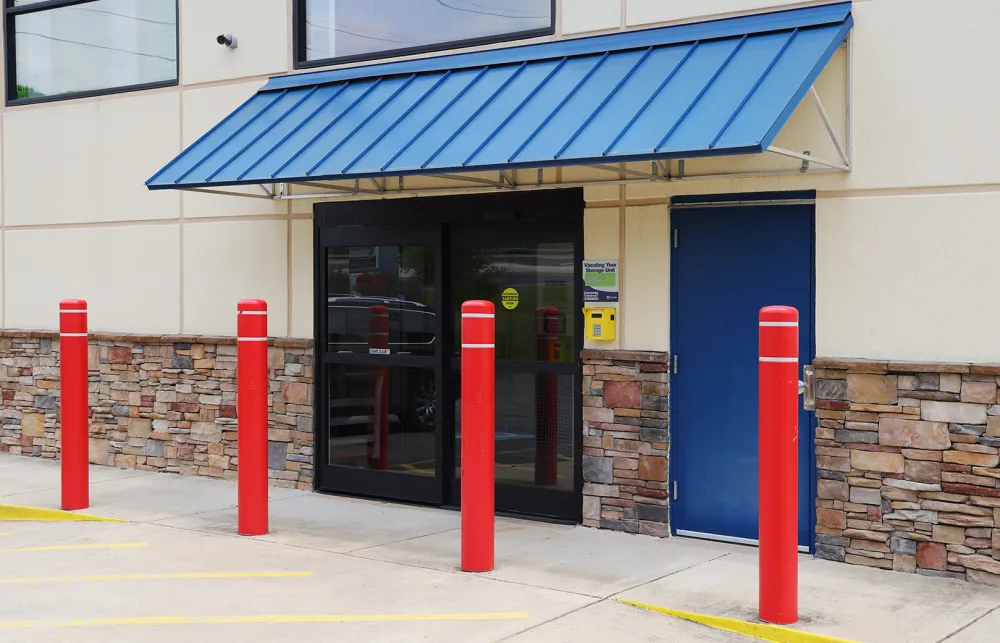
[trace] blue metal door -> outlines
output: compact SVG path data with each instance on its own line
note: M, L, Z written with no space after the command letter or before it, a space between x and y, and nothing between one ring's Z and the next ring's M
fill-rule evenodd
M675 247L672 251L671 349L676 360L671 382L671 511L673 528L679 535L713 536L738 542L756 541L758 534L758 435L757 431L758 311L766 305L791 305L800 313L800 364L810 363L813 356L813 287L814 207L810 200L790 202L763 202L753 205L714 205L676 204L671 213ZM811 414L799 410L799 545L810 546L813 507Z

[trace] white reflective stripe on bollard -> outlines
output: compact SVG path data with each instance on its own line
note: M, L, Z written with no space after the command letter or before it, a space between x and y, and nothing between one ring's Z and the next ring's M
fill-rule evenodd
M238 341L264 341L264 342L268 341L268 337L237 337Z
M472 349L473 348L492 349L495 348L495 344L462 344L462 349L468 348Z
M89 335L86 333L60 333L60 337L86 337Z
M87 309L60 309L59 312L61 314L67 313L72 314L83 314L87 313Z
M760 362L775 363L787 363L798 362L798 357L764 357L762 356L758 358Z
M798 327L799 323L792 321L788 322L782 321L762 321L758 323L760 327Z
M495 314L491 313L462 313L462 318L485 319L491 319L495 318Z
M267 311L238 311L239 316L240 315L268 315Z

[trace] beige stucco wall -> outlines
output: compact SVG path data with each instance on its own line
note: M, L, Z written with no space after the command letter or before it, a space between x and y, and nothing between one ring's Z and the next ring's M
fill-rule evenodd
M999 310L986 285L999 281L984 246L996 235L1000 172L991 152L1000 135L1000 122L993 113L1000 86L992 67L1000 54L991 26L1000 23L1000 5L990 0L967 0L942 11L940 0L855 0L854 57L854 173L684 182L588 188L584 252L589 259L620 259L623 276L617 347L666 351L669 332L669 196L803 188L817 190L817 336L819 354L850 357L1000 360L988 331ZM273 74L291 70L290 0L181 0L181 83L180 87L31 106L0 108L2 301L0 321L4 327L55 328L55 302L66 296L90 297L94 328L141 332L233 333L236 298L247 296L268 298L273 333L312 336L312 201L292 202L144 190L144 180L248 97ZM556 36L609 32L816 3L788 0L560 0ZM809 102L797 109L776 144L831 159L835 155ZM842 49L817 83L836 128L843 133L847 55ZM688 174L798 167L797 161L763 158L695 160L687 163ZM564 182L608 177L606 173L567 168L558 173ZM236 34L241 45L234 51L217 46L213 38L224 31Z
M996 341L1000 317L1000 297L994 296L1000 275L997 247L1000 231L1000 191L977 193L878 196L850 195L820 199L817 204L817 294L816 309L818 354L928 360L1000 362L1000 342Z

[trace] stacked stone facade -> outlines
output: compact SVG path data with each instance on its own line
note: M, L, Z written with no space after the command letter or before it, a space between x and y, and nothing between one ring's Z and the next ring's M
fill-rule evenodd
M903 363L822 359L815 361L817 405L816 455L818 472L817 529L817 555L826 559L926 575L952 577L1000 586L1000 404L997 396L1000 365Z
M669 365L666 353L588 350L583 352L583 522L587 526L660 536L669 536L668 492L667 485L669 432L668 421Z
M90 462L123 468L235 479L237 469L236 338L206 337L172 337L92 334L89 341ZM56 459L59 452L59 342L57 333L13 331L0 331L0 390L2 394L0 452ZM311 341L273 338L269 347L270 385L268 447L269 479L274 486L312 490L314 477L313 416L314 363Z

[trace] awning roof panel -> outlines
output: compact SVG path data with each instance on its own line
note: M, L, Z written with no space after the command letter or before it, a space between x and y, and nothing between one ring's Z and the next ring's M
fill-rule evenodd
M335 180L392 175L473 171L511 167L537 167L759 152L765 150L851 29L850 2L698 24L286 77L275 79L146 183L150 188L201 187L259 183Z

